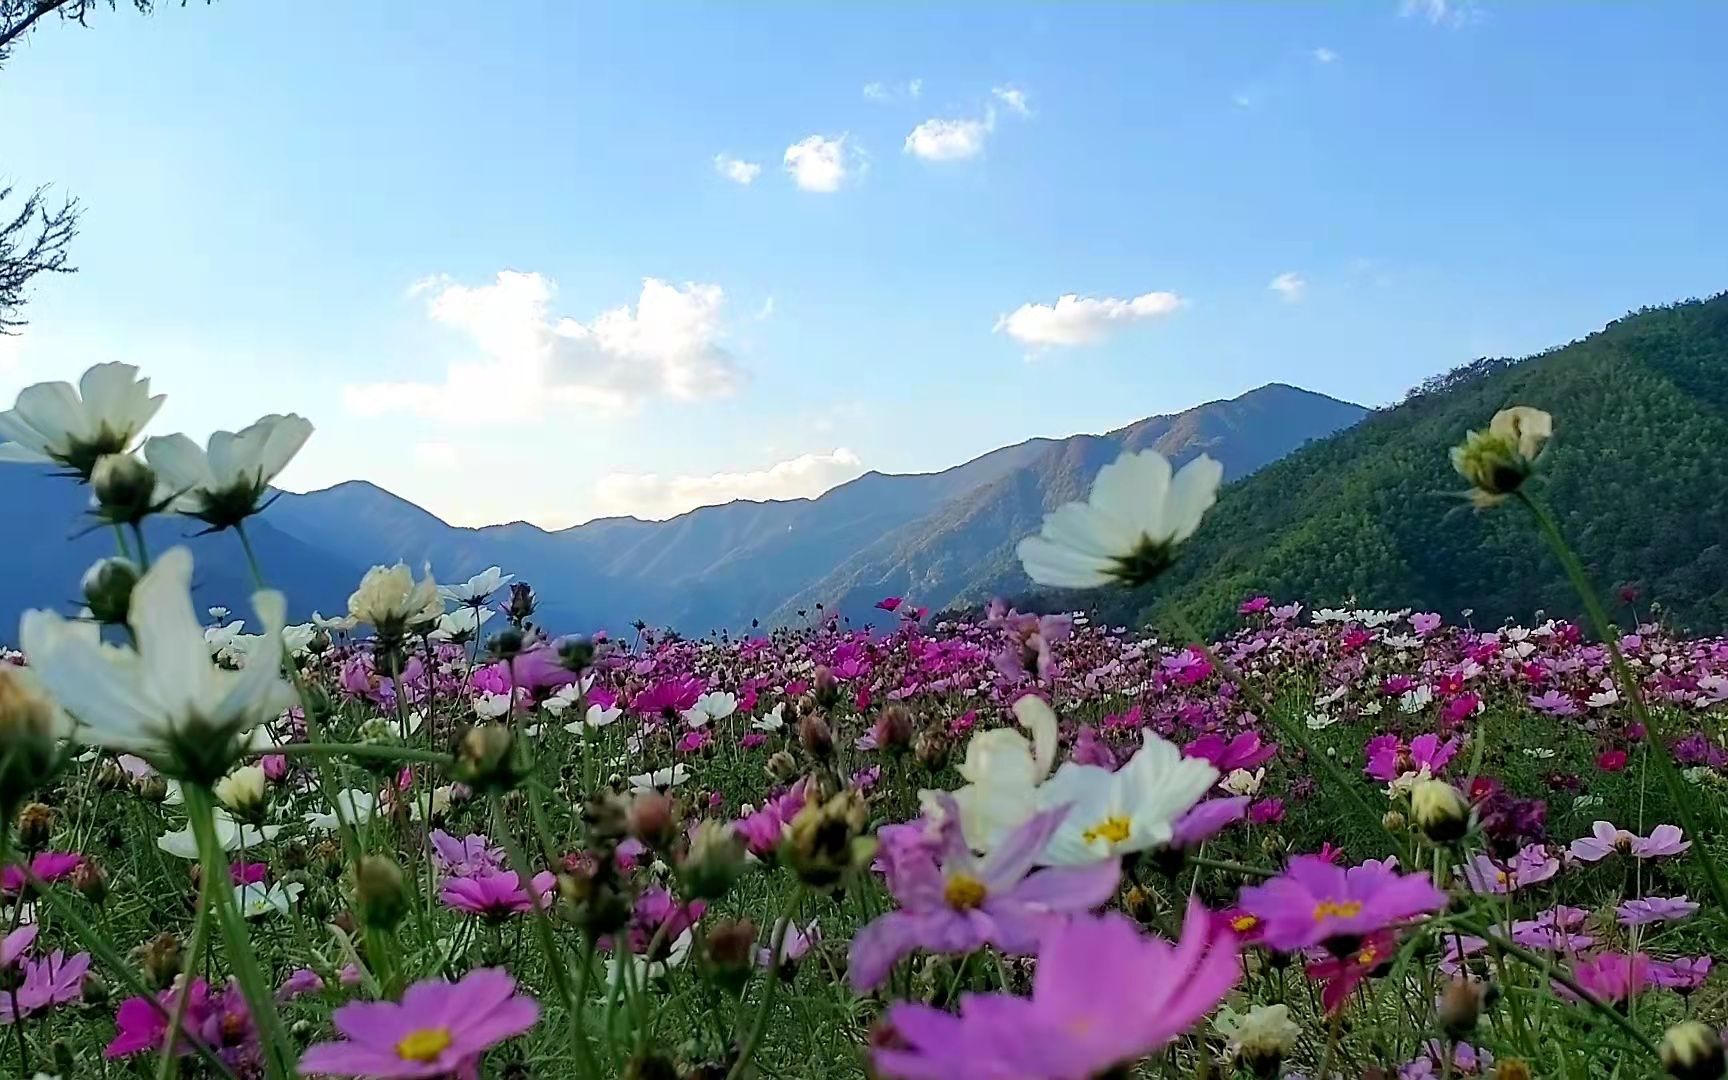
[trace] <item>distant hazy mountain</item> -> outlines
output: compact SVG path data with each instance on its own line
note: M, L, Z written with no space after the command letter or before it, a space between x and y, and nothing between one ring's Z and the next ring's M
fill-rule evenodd
M95 560L118 553L114 535L108 527L91 530L88 490L44 468L0 464L0 550L5 560L5 572L0 575L0 642L16 643L19 614L28 607L49 607L71 614L80 606L79 585L84 572ZM301 620L313 610L342 611L357 578L359 564L279 531L267 522L253 522L248 531L270 584L286 592L292 616ZM232 533L193 537L203 524L176 516L149 521L145 537L152 553L180 543L190 544L195 556L194 595L202 605L230 606L236 618L254 619L249 603L254 581L238 541Z
M1045 510L1085 493L1094 473L1123 449L1155 446L1180 461L1204 450L1224 463L1227 480L1242 476L1308 442L1352 424L1366 413L1361 407L1284 385L1270 385L1232 399L1142 421L1106 435L1027 440L940 472L910 475L866 474L815 499L735 503L701 508L660 523L613 517L554 532L521 522L478 528L457 527L373 484L357 481L306 494L282 494L251 530L272 583L288 590L295 613L338 609L366 566L398 560L431 564L441 581L459 580L495 563L534 585L542 600L542 623L563 630L621 629L636 618L692 633L788 618L817 604L861 618L883 594L904 594L935 607L1023 584L1011 559L1012 543L1037 528ZM39 471L0 467L0 508L12 527L11 566L0 587L0 640L12 638L21 607L69 602L85 565L113 548L107 532L67 542L83 506L84 490ZM232 535L195 540L202 599L241 607L250 580ZM190 524L167 518L151 540L158 547L193 531Z

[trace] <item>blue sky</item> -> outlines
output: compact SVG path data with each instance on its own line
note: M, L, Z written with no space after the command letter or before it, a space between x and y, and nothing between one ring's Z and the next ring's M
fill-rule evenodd
M1280 380L1374 405L1479 354L1519 355L1580 336L1630 308L1728 288L1728 143L1719 137L1728 99L1728 8L1718 4L1355 3L1351 4L906 5L446 3L297 5L227 1L154 14L100 13L88 28L45 24L0 71L0 176L22 185L52 181L86 203L75 274L38 287L24 338L0 345L0 397L108 358L140 363L170 399L154 431L236 428L271 410L306 414L319 431L283 480L297 490L366 477L462 524L525 518L554 527L613 512L658 516L725 497L808 494L863 470L928 471L1025 437L1103 430Z

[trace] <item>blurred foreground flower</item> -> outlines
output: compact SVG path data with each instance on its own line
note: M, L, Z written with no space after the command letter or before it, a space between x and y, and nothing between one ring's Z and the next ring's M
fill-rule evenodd
M1178 944L1142 935L1131 920L1116 913L1077 919L1045 938L1029 999L999 994L962 996L959 1016L920 1004L897 1004L889 1011L890 1040L874 1053L873 1062L880 1075L908 1080L1081 1080L1110 1073L1164 1047L1200 1021L1240 979L1237 941L1199 905L1190 908Z
M1552 434L1554 421L1549 413L1526 406L1515 406L1496 413L1486 432L1469 431L1463 443L1451 449L1453 467L1473 486L1473 499L1479 507L1493 506L1517 491L1532 473Z
M34 384L20 392L13 408L0 413L0 462L59 464L87 481L102 456L125 452L165 399L164 395L149 395L149 379L139 379L137 367L120 363L104 363L86 370L77 389L62 381Z
M1099 471L1087 501L1067 503L1045 517L1040 534L1020 540L1016 551L1028 576L1037 584L1067 588L1092 588L1116 582L1131 587L1148 584L1169 566L1176 546L1193 534L1207 509L1213 505L1222 477L1222 465L1204 454L1190 461L1173 475L1170 462L1154 449L1125 454Z
M87 743L136 754L171 776L212 784L224 775L245 744L245 735L294 704L294 693L275 663L253 663L236 672L214 664L189 594L194 560L182 546L166 552L140 580L133 593L128 619L137 648L107 646L92 636L87 625L71 622L50 611L31 610L23 616L20 634L37 677L77 722L73 736ZM285 603L281 593L268 590L254 594L253 602L266 631L266 656L280 655Z

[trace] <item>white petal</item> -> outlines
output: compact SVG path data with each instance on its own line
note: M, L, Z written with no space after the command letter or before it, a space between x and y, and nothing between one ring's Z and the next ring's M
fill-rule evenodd
M207 700L217 686L203 629L194 612L190 592L193 561L190 551L182 546L171 549L160 556L134 589L128 620L136 635L144 679L164 712L176 724L202 711L213 702Z
M1189 462L1176 474L1169 490L1167 515L1165 521L1166 535L1154 538L1179 543L1189 538L1198 527L1205 513L1215 502L1223 474L1223 465L1207 455L1203 454Z
M1126 453L1100 471L1093 485L1090 500L1091 505L1118 522L1131 534L1131 544L1143 534L1158 536L1163 518L1165 501L1171 478L1170 462L1158 451L1149 449L1135 453Z
M1108 571L1112 565L1109 560L1086 556L1058 546L1041 537L1034 536L1022 539L1017 546L1017 554L1028 577L1037 584L1063 588L1093 588L1108 584L1112 579Z
M1130 553L1138 544L1141 534L1116 518L1086 503L1072 502L1060 507L1044 519L1041 535L1052 542L1085 555L1106 558L1116 558Z
M145 441L143 449L146 460L169 489L180 492L209 487L213 480L206 452L186 435L178 433L172 435L151 437Z

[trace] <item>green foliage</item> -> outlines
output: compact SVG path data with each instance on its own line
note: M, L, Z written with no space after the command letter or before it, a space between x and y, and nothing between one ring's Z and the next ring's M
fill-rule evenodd
M1446 451L1502 408L1524 403L1553 413L1557 432L1531 490L1550 506L1597 581L1606 588L1630 585L1680 623L1703 631L1728 627L1728 470L1721 464L1728 442L1728 298L1727 294L1634 313L1581 340L1521 361L1481 360L1429 381L1400 403L1329 439L1315 442L1228 489L1167 576L1145 591L1100 598L1099 614L1117 621L1156 620L1176 603L1209 630L1221 627L1242 598L1259 593L1321 605L1355 604L1435 610L1453 618L1470 609L1478 625L1536 611L1576 617L1579 604L1523 513L1473 510L1459 495L1466 485L1450 468Z

